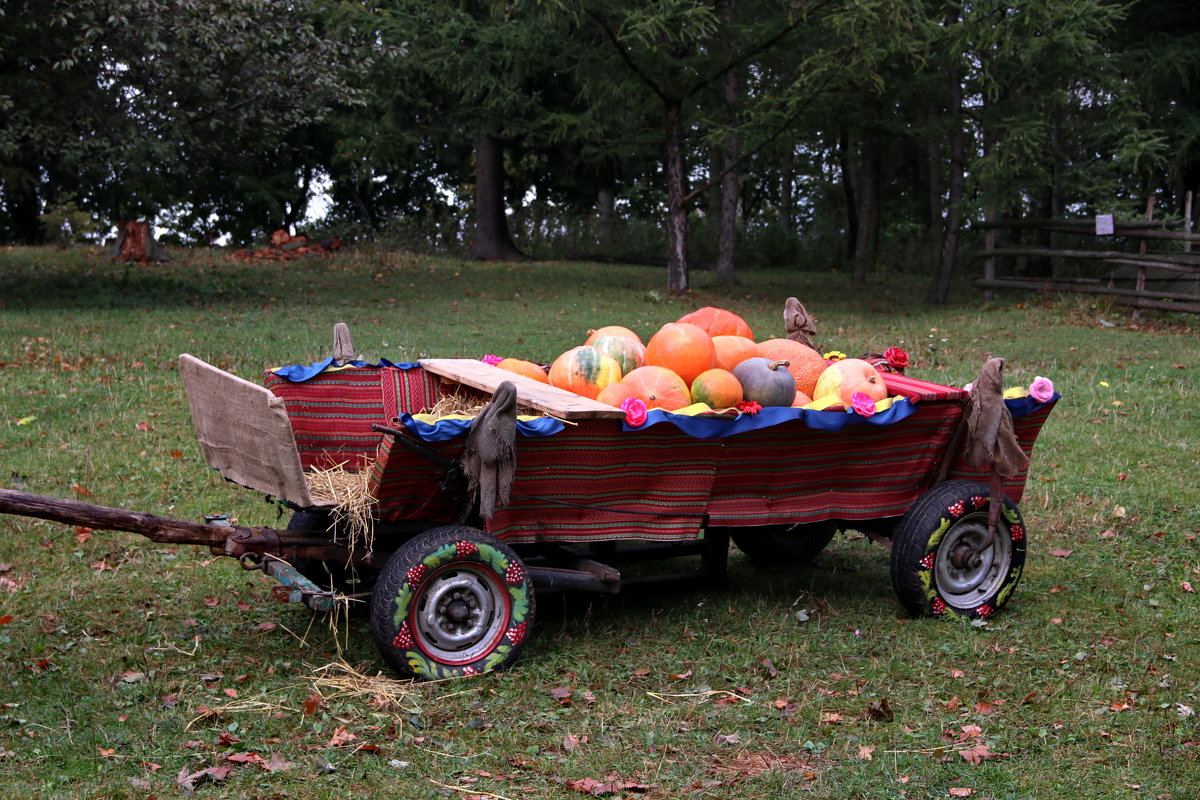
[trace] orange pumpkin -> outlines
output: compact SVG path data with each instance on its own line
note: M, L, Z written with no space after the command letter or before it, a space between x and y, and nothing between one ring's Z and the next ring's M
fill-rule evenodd
M533 362L512 358L505 358L496 364L497 367L538 381L544 383L550 383L545 368Z
M616 361L609 356L590 346L580 346L567 351L559 356L551 366L549 373L550 385L593 399L606 386L621 379L620 369Z
M729 370L715 368L701 373L693 382L691 388L692 401L696 403L704 403L714 409L721 409L734 407L743 400L743 389L741 384L735 376Z
M730 311L715 307L704 307L681 317L677 322L694 324L706 331L710 336L729 335L741 336L752 340L754 338L750 327L742 317Z
M620 381L608 384L600 391L595 399L598 402L619 408L624 401L635 396L633 389L629 386Z
M802 392L796 391L794 402L792 404L793 407L802 407L812 403L812 398Z
M598 337L591 341L590 345L610 356L617 361L623 375L627 374L645 363L645 347L635 338L624 336L607 335Z
M642 343L640 337L630 329L622 326L605 326L598 329L588 331L588 336L584 344L591 345L598 338L605 336L625 336L634 339L640 344Z
M751 339L746 337L733 335L718 335L712 337L716 356L716 367L730 371L739 363L747 358L758 355L756 343Z
M867 394L875 403L887 398L888 392L883 376L872 364L860 359L844 359L833 363L822 373L811 396L818 402L837 399L845 408L850 408L852 395L859 392Z
M817 381L829 363L811 347L789 339L772 339L757 344L757 355L772 361L785 360L789 362L788 369L794 379L796 390L813 397Z
M688 386L679 375L664 367L648 365L636 369L622 379L621 383L631 389L633 397L637 397L646 403L647 408L660 408L670 412L691 405L691 399Z
M710 336L702 329L690 323L667 323L656 332L647 345L645 364L664 367L676 373L688 386L700 373L715 367L715 349Z

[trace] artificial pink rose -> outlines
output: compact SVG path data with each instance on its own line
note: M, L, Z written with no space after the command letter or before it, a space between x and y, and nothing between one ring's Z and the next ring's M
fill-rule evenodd
M882 355L889 366L895 369L902 370L910 365L910 361L909 354L905 351L896 347L888 347Z
M864 417L869 417L876 413L876 405L874 399L867 394L862 392L854 392L851 397L851 405L854 412Z
M638 398L629 398L622 402L620 408L626 412L625 422L629 425L635 427L639 426L645 423L647 418L647 407L644 401Z
M1029 395L1036 401L1040 403L1045 403L1052 399L1055 391L1054 386L1051 380L1041 376L1036 376L1029 388Z
M480 360L485 363L493 366L499 363L504 360L502 357L491 354L487 354Z

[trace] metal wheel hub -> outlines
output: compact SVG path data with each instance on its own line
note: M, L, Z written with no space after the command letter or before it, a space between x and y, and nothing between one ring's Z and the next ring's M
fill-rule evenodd
M503 591L489 571L471 566L457 565L429 576L414 607L414 626L424 649L440 660L457 662L475 660L488 652L502 633L506 613Z
M972 609L989 599L1003 584L1012 561L1012 540L1003 521L999 522L996 536L989 547L978 551L978 546L987 540L987 513L977 512L965 516L956 522L946 533L938 547L934 568L936 584L940 594L947 604L960 609Z

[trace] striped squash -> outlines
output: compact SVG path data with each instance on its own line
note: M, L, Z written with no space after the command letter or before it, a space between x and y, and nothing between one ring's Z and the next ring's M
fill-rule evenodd
M595 399L601 390L610 383L619 381L622 375L619 365L612 357L591 346L584 345L569 350L560 355L551 366L549 374L550 385L590 398Z

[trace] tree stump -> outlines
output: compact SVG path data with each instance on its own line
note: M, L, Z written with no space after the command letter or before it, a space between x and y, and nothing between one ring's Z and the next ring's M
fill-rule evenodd
M143 221L121 221L117 223L118 233L109 253L109 257L117 261L132 262L162 262L171 260L170 254L156 242L150 230L148 223Z

